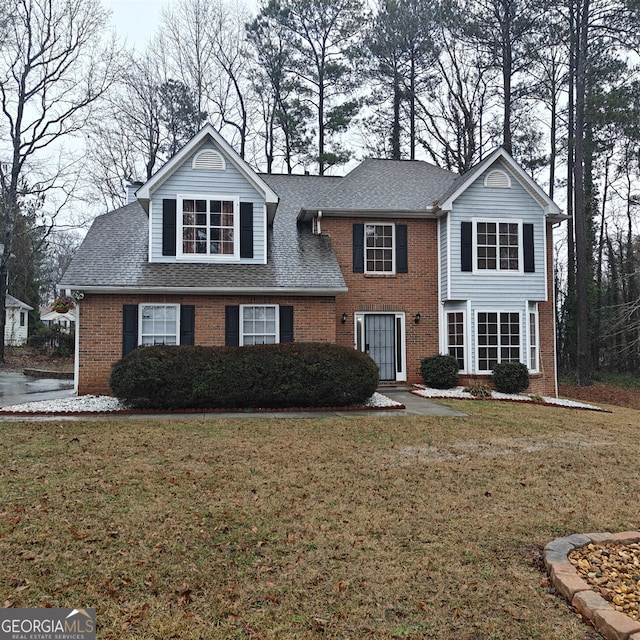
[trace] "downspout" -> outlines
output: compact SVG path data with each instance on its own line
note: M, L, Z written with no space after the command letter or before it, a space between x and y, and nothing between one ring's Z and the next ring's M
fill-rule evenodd
M318 210L316 218L316 231L317 235L321 235L322 232L321 227L322 211Z

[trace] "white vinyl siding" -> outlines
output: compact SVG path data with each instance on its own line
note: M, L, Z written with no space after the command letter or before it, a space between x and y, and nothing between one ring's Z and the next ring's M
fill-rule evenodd
M177 200L178 195L194 198L203 194L207 196L213 195L231 197L238 202L253 202L253 258L239 258L239 253L234 261L239 263L262 264L267 262L267 236L266 209L264 199L227 157L224 170L196 169L192 168L194 158L204 149L219 151L211 142L207 142L187 158L184 163L152 192L150 204L150 262L172 262L187 260L183 257L162 255L163 212L163 199ZM180 223L180 210L177 201L177 227ZM181 253L181 238L178 238L177 253Z

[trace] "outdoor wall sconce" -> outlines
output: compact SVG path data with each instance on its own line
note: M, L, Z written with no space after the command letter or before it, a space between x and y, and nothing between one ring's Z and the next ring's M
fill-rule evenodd
M341 320L342 324L345 324L348 318L348 314L345 312L344 311L341 317Z
M414 323L417 324L420 322L421 318L421 314L419 312L415 314L414 319Z

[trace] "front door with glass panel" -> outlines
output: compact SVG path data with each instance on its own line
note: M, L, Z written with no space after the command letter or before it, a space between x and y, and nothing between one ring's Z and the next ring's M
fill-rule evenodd
M363 313L356 315L356 348L369 354L379 367L381 381L395 381L406 380L406 373L404 365L404 338L403 333L404 321L403 314L392 313L388 314Z

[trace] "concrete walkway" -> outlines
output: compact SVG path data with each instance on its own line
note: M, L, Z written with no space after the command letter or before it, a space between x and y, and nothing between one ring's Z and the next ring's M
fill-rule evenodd
M399 417L408 415L427 416L465 416L465 414L454 410L428 399L412 394L408 387L382 387L377 391L393 400L405 405L404 409L359 410L281 411L202 412L184 413L152 414L139 413L129 414L60 414L53 416L35 416L27 413L16 415L4 415L0 412L0 421L12 421L31 420L35 421L58 420L78 421L83 420L147 420L151 419L184 420L188 419L211 420L226 418L244 419L249 418L317 419L335 417ZM0 406L7 407L11 405L34 401L73 397L72 382L63 380L43 379L34 380L13 372L0 372Z

